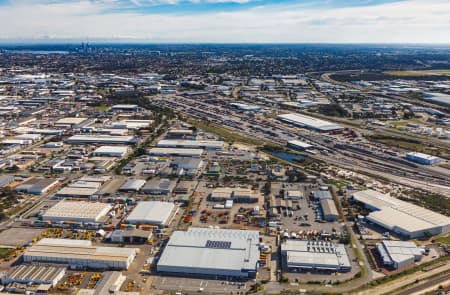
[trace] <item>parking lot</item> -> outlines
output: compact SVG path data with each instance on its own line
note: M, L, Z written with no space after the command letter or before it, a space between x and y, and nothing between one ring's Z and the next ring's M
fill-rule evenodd
M210 293L219 294L245 294L245 293L252 283L251 281L244 282L206 279L187 278L173 277L162 277L158 276L153 279L153 287L158 290L159 289L175 292L181 292L184 294L191 294L201 292L208 294Z

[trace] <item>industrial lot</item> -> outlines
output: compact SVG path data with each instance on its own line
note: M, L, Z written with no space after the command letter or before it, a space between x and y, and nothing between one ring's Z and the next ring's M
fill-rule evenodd
M0 190L0 291L6 293L43 294L194 294L273 294L296 290L324 292L333 287L339 293L371 287L370 282L415 269L448 267L448 245L441 241L449 238L450 220L447 203L450 191L448 115L441 115L442 107L431 108L429 99L419 106L393 101L393 96L401 96L402 89L415 86L425 92L438 87L437 83L399 82L386 83L372 82L369 95L358 82L339 83L326 75L274 75L255 77L224 75L208 77L189 75L173 80L156 73L124 74L103 73L81 74L45 74L30 68L0 68ZM413 133L430 144L417 149L405 144L394 144L387 138ZM337 103L353 118L327 116L319 111ZM393 110L414 115L416 120L397 125Z

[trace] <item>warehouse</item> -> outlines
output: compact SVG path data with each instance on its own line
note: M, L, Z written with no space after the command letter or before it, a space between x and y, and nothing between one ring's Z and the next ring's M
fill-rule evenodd
M10 270L2 279L2 284L6 285L12 283L18 283L34 285L49 284L54 288L60 280L64 277L66 269L63 267L39 265L20 265Z
M362 204L368 209L374 211L365 217L367 220L376 224L388 230L401 235L406 238L419 238L427 234L435 235L443 233L448 233L450 230L450 218L427 209L401 200L390 196L389 194L385 194L372 190L358 191L351 196L353 200Z
M442 159L438 157L421 153L415 152L411 152L406 154L406 159L420 164L427 165L432 165L441 161Z
M384 265L397 269L399 269L412 264L416 261L420 261L420 260L425 252L425 248L416 246L413 242L384 240L380 243L376 243L376 248L382 260Z
M351 270L351 264L344 244L335 244L331 242L321 241L287 240L281 245L281 252L283 260L283 266L290 271L297 270L315 270L320 271L320 270L345 272Z
M154 122L151 120L123 120L119 122L114 122L111 127L114 129L135 129L148 128Z
M60 198L76 198L91 199L98 190L99 189L86 187L85 188L75 187L67 186L69 187L65 187L58 191L55 195L55 197Z
M141 192L146 194L161 195L168 195L172 194L173 191L176 186L176 182L175 180L163 179L152 179L148 181L147 181L145 185L142 187Z
M120 270L129 268L136 256L136 249L130 248L104 247L99 247L93 246L91 241L87 240L78 240L60 239L44 238L29 248L23 255L24 262L41 262L65 264L73 268L90 269L116 269Z
M286 123L305 128L310 129L321 132L327 132L339 130L343 129L343 127L337 124L327 121L308 116L295 113L287 114L277 115L277 119Z
M174 204L170 202L150 201L141 201L137 205L131 213L126 219L127 223L136 224L136 223L145 224L151 224L161 226L165 226L169 225L173 217L176 213L177 209Z
M187 231L175 231L169 240L157 264L157 271L163 273L183 276L214 277L228 277L255 278L258 268L258 261L260 257L259 246L259 232L250 230L234 230L224 229L194 228L190 227Z
M58 127L66 126L71 128L75 128L79 126L87 120L88 120L88 118L76 117L65 117L67 118L63 118L55 122L55 126L60 126Z
M139 229L132 229L128 230L116 230L108 234L107 238L105 239L113 243L141 244L146 243L152 238L152 231L150 231Z
M166 135L167 138L187 139L193 139L195 138L195 134L193 130L191 129L169 129Z
M177 148L151 148L147 151L149 155L158 156L169 156L190 157L194 157L199 158L204 154L204 150L202 149L197 149Z
M38 195L49 192L55 188L60 185L60 183L58 179L45 178L31 178L15 188L15 191L20 192L31 194Z
M121 158L125 156L129 151L129 147L125 146L102 146L98 148L92 153L92 156L97 157L114 157Z
M157 143L156 147L175 148L187 148L194 149L199 148L209 150L217 150L222 149L224 145L223 141L201 140L178 140L164 139L166 140L161 140Z
M103 272L101 279L97 283L93 289L80 289L76 295L96 295L117 294L126 294L133 295L133 292L120 292L121 287L126 280L126 276L119 272L115 271Z
M108 213L112 208L111 205L97 202L73 201L62 200L51 208L46 211L42 216L42 220L45 221L57 222L64 221L81 222L85 223L92 222L101 222Z
M124 112L133 112L141 110L142 108L137 105L133 104L119 104L112 106L111 110L114 111L119 112L123 111Z
M132 136L121 136L101 135L75 135L70 137L65 141L69 144L76 144L80 145L89 144L134 144L137 140Z
M203 159L197 158L188 158L182 157L180 158L174 158L172 161L171 166L175 167L175 168L188 170L199 169L204 165L204 163Z
M323 199L321 200L320 201L320 207L321 205L324 220L331 222L338 220L339 216L336 206L333 200L329 199Z
M146 181L141 179L128 179L125 183L120 186L119 191L130 192L136 192L138 191L145 185Z
M293 140L288 142L287 146L291 148L300 151L304 151L313 148L313 145L311 145L305 142L297 140Z

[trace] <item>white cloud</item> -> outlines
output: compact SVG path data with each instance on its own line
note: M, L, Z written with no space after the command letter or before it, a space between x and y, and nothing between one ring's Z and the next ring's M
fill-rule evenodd
M153 42L331 42L450 43L450 2L438 0L412 0L374 6L320 9L295 5L262 6L246 10L227 12L213 12L197 14L148 14L136 12L107 12L117 6L118 1L112 0L82 1L64 3L50 3L24 4L25 1L15 2L6 9L0 9L0 38L5 39L32 38L41 38L45 36L52 38L73 38L77 39L118 38L144 39ZM141 3L145 1L166 1L170 2L178 0L136 0Z

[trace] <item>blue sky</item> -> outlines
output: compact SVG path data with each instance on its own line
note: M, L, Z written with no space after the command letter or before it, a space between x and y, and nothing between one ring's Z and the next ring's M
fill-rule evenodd
M450 1L445 0L202 0L0 0L0 40L59 39L88 40L124 40L148 42L284 42L293 43L316 42L357 43L450 43Z

